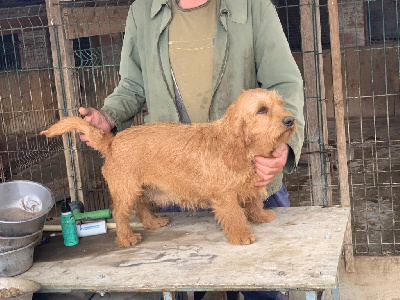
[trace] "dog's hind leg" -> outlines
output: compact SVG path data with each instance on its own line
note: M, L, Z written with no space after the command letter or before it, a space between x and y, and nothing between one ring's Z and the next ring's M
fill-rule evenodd
M132 246L140 242L141 238L141 234L137 233L133 233L129 222L130 216L133 211L133 207L134 203L140 196L141 192L142 192L140 188L135 189L131 187L125 186L119 183L116 189L109 181L108 183L110 191L113 201L113 216L115 220L116 224L117 237L116 240L117 245L121 247L127 247Z
M266 223L271 222L274 218L275 220L276 215L274 211L270 209L264 209L262 200L260 199L252 198L249 200L245 201L244 207L243 208L247 217L248 220L253 223Z
M159 216L154 215L151 211L149 207L149 200L147 196L144 193L134 205L133 209L135 214L145 229L151 229L149 230L157 229L161 227L166 226L169 222L168 218L167 217Z
M227 238L230 244L239 245L250 244L254 242L256 238L254 234L252 233L250 225L248 224L246 216L243 210L237 201L237 196L234 192L234 194L227 194L219 197L213 200L213 206L215 217L221 225L225 235Z

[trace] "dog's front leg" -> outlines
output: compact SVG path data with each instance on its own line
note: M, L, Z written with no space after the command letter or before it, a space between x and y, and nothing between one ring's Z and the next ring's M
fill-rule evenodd
M276 215L274 211L270 209L264 209L262 199L253 198L252 199L245 201L244 207L243 208L247 217L247 218L250 222L257 223L266 223L271 222L274 218L275 220Z
M221 225L225 235L227 238L230 244L237 245L241 245L250 244L254 242L256 238L254 234L252 233L251 228L244 213L237 200L237 195L233 194L229 194L218 197L213 200L213 206L215 217Z

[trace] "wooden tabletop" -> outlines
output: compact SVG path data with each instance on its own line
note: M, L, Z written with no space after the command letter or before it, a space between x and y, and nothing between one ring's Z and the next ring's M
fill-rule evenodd
M61 236L50 237L49 242L35 247L33 267L18 277L39 281L42 286L42 292L90 291L123 292L180 291L203 291L226 290L244 291L257 290L318 290L335 288L337 283L337 273L346 227L350 214L350 208L338 207L294 207L290 208L276 208L277 218L270 223L251 226L258 240L252 245L234 246L229 244L211 212L169 213L171 222L168 226L152 231L146 231L139 227L134 229L143 233L142 242L132 248L118 249L114 242L116 232L112 229L106 234L81 238L78 245L71 247L64 247Z

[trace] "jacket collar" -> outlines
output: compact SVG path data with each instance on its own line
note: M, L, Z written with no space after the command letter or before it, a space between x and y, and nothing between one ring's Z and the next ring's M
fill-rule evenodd
M247 0L221 0L220 10L220 14L227 10L228 18L232 21L236 23L245 24L247 21ZM151 8L151 13L150 17L153 18L157 15L164 5L171 7L170 1L176 1L174 0L153 0Z
M151 8L151 13L150 17L153 18L156 16L161 9L163 5L167 5L170 6L170 1L172 0L153 0Z

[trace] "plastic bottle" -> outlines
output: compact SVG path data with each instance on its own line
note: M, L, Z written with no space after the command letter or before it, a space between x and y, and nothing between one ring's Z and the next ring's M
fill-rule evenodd
M61 208L61 215L60 219L61 221L61 225L64 241L65 246L73 246L79 243L79 238L77 234L76 227L75 219L73 215L69 206L66 201L63 201Z
M78 237L83 237L107 233L106 221L104 220L99 220L101 221L87 223L76 225Z

